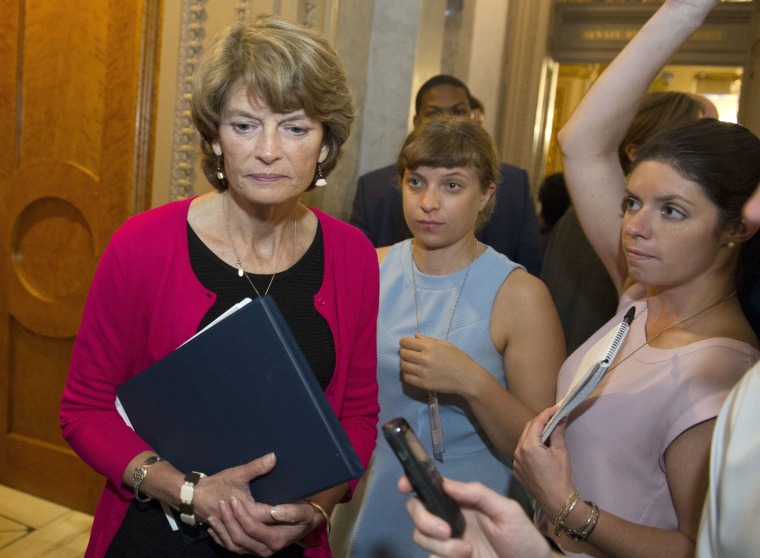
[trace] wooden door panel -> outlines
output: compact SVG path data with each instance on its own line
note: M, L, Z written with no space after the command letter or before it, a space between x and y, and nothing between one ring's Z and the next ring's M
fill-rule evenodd
M60 3L41 0L0 0L0 153L0 343L0 483L92 513L104 480L82 463L61 437L58 422L58 406L85 298L100 255L112 232L132 213L145 207L132 207L135 189L147 187L136 183L136 138L149 139L150 115L144 114L146 89L151 96L153 76L146 78L143 59L156 54L145 50L145 4L158 5L158 0L69 0Z
M35 333L17 322L11 320L9 342L12 349L8 370L9 392L8 431L3 442L5 453L3 483L21 490L92 513L104 480L72 454L57 428L57 405L51 404L60 398L67 372L67 362L71 353L71 338L57 339Z
M95 237L98 224L97 197L92 194L97 191L98 183L91 174L69 164L42 161L18 170L18 187L8 194L8 221L12 228L10 232L11 270L8 288L10 313L17 320L40 335L73 340L77 330L85 297L96 265L100 246ZM43 185L34 185L40 182L40 177L49 177Z
M60 8L45 0L25 1L19 75L22 88L22 99L19 142L21 167L33 165L35 161L61 161L83 168L97 176L101 170L101 148L103 121L109 86L105 82L105 53L107 38L107 3L102 0L94 1L68 0ZM60 182L57 177L45 177L45 187Z

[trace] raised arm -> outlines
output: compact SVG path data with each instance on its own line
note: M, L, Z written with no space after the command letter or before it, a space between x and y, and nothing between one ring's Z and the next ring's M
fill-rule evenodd
M620 208L627 181L619 162L618 149L653 79L676 51L701 24L709 12L720 0L667 0L622 51L592 86L558 136L563 154L564 172L577 214L590 242L613 279L620 293L627 285L627 272L620 246L622 215Z

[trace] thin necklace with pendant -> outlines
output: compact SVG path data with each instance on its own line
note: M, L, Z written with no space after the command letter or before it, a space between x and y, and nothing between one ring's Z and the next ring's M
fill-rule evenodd
M232 238L230 227L229 216L227 204L227 192L224 193L223 208L224 218L229 241L233 252L235 256L238 269L238 276L241 277L245 276L251 286L258 297L261 298L262 296L248 274L244 269ZM284 251L281 249L273 272L263 296L267 295L272 285L282 258ZM293 252L295 253L297 238L297 228L296 209L293 218Z
M737 292L735 289L732 293L713 302L707 306L685 318L682 319L662 329L652 336L646 339L645 342L628 354L623 358L612 366L609 370L610 371L616 368L665 332L678 326L696 317L710 309L736 296ZM645 308L646 311L649 308Z
M428 414L430 425L434 459L443 463L443 454L445 451L445 445L437 393L436 391L428 391ZM448 341L450 332L452 327L457 307L468 277L471 265L477 257L479 242L476 238L476 242L472 257L466 268L465 274L456 297L446 331L444 340ZM419 333L420 329L419 312L416 279L415 264L413 252L413 240L410 249L410 260L412 276L415 308L416 328Z

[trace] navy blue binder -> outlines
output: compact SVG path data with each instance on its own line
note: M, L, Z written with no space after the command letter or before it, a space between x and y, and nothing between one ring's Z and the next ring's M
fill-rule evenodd
M276 454L277 462L272 472L251 482L250 488L255 500L274 505L295 501L363 475L363 467L283 317L270 295L249 302L203 331L159 361L117 388L118 401L135 431L163 457L183 472L198 471L210 474L245 463L271 452Z

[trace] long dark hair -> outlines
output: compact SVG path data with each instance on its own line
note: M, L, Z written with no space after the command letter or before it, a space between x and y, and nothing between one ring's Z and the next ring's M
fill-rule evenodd
M723 230L741 223L743 206L760 184L760 139L743 126L706 118L685 125L661 130L652 136L638 151L633 168L645 160L655 160L669 165L683 177L700 185L707 196L719 210L719 227ZM737 268L737 288L742 307L756 334L760 338L760 235L756 234L742 245Z

